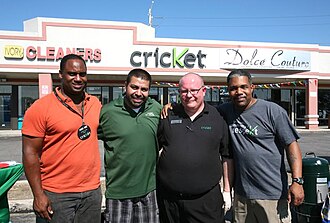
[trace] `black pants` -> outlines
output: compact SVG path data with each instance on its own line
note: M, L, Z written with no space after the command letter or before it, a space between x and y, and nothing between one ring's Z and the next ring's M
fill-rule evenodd
M157 193L159 206L160 216L160 222L163 223L225 223L224 217L223 204L223 197L220 189L220 185L216 185L213 189L201 195L193 195L193 196L170 193L160 187Z

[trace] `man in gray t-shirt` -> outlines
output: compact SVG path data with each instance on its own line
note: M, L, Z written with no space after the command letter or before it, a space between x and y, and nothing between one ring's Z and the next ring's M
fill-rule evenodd
M220 112L228 123L234 155L235 171L235 179L234 222L258 223L277 222L290 222L291 219L289 209L288 201L295 205L300 205L303 201L304 197L304 193L302 185L302 160L300 148L297 142L299 137L284 109L274 103L258 99L252 97L254 87L252 83L251 75L245 70L234 70L227 76L228 91L232 102L224 104L219 107ZM284 155L285 151L287 155L292 174L293 184L288 188L287 177L284 161Z

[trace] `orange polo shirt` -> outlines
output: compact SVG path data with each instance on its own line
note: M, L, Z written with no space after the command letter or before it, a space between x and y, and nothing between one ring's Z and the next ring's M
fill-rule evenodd
M40 158L40 162L42 186L46 190L57 193L72 192L81 192L95 189L99 187L100 183L100 173L101 163L98 145L97 132L101 104L97 98L86 93L84 103L84 118L85 124L89 126L91 130L91 134L89 138L81 141L78 137L77 132L82 123L82 118L68 109L58 100L54 92L37 100L25 113L22 130L22 134L35 137L40 137L44 139L44 143ZM66 98L56 89L59 96L67 104L72 108L78 111L70 98Z

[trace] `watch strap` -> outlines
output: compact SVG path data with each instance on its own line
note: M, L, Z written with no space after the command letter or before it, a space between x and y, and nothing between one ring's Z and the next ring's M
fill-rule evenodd
M304 181L302 177L297 177L299 178L292 178L292 182L295 182L299 184L299 185L303 185Z

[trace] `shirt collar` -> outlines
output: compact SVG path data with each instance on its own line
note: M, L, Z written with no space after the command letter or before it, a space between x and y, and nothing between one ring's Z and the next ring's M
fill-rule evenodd
M64 96L60 90L61 89L60 87L56 87L55 90L58 95L63 101L67 103L72 102L72 99L68 97ZM85 102L90 100L90 95L88 93L84 92L85 96L84 100Z

